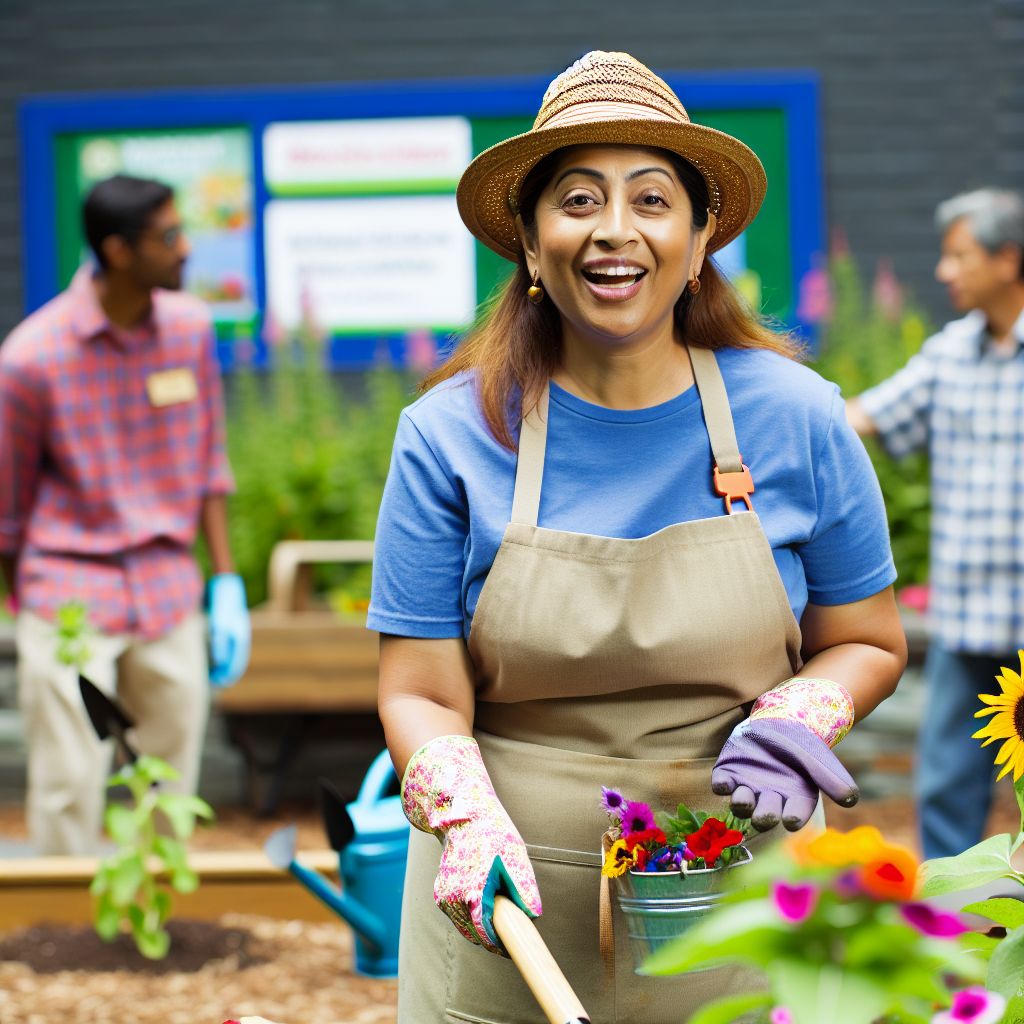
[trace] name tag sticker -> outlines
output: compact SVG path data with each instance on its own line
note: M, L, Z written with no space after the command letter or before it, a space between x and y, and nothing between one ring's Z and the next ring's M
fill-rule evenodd
M185 367L151 373L146 379L146 388L150 404L157 408L193 401L198 397L198 388L194 372L189 368Z

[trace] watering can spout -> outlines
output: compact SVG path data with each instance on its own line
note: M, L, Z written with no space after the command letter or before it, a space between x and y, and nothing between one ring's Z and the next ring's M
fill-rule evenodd
M320 873L301 864L295 859L296 827L292 825L278 830L269 837L264 846L267 856L276 867L289 871L303 886L351 926L363 940L380 950L388 946L389 938L387 929L382 921L357 900L331 883Z

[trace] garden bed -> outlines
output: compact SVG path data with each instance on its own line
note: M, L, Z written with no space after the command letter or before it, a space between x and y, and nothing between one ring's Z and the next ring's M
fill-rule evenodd
M226 914L218 922L180 920L172 924L172 951L167 961L154 963L141 959L129 943L105 947L88 929L64 926L41 926L0 936L0 1019L5 1024L218 1024L225 1020L253 1013L290 1024L391 1024L395 1020L396 982L359 977L352 973L352 933L342 924L276 920L258 915Z

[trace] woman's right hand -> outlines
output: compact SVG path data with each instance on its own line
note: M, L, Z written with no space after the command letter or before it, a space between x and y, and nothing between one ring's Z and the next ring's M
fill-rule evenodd
M505 952L494 930L492 922L495 895L502 892L533 918L542 914L541 900L534 872L522 838L493 790L476 741L464 735L439 736L425 745L410 759L402 786L403 809L413 826L436 834L444 847L434 889L434 901L467 939L501 955Z

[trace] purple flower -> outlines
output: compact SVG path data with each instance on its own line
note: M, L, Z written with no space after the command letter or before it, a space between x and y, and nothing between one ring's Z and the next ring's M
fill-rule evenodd
M954 938L970 930L956 914L938 910L925 903L909 903L900 907L900 912L906 923L922 934L930 937L943 938Z
M649 866L648 870L665 871L671 871L678 870L683 859L682 846L669 846L656 851L649 862L653 867Z
M954 994L950 1009L937 1013L932 1019L932 1024L997 1024L1000 1020L1007 1004L1003 997L980 986L974 986Z
M615 817L621 817L626 802L622 794L616 790L601 786L602 794L601 805L608 814Z
M792 1013L787 1007L781 1006L777 1006L771 1010L769 1017L770 1024L793 1024L794 1019Z
M635 801L626 801L622 813L621 823L623 832L627 834L649 830L656 828L653 812L647 804Z
M773 885L772 896L776 909L785 920L793 924L799 924L811 915L817 903L819 894L817 889L809 883L804 883L791 885L784 882L778 882Z

